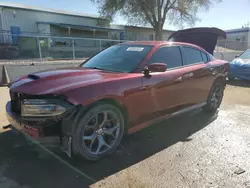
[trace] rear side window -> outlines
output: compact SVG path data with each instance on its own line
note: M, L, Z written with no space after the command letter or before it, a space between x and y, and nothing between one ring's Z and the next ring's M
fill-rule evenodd
M202 59L201 51L197 50L193 48L185 47L181 48L183 49L183 52L185 60L185 64L188 65L199 63L203 62L203 57Z
M206 54L203 52L201 52L202 56L203 63L204 61L205 63L208 62L208 58Z
M180 49L178 46L172 46L170 47L162 47L155 52L150 60L150 63L148 64L157 63L165 63L167 65L167 69L169 69L182 66L182 61Z

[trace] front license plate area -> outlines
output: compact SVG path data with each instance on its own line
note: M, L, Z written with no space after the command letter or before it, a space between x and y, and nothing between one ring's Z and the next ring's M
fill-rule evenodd
M35 128L25 125L23 127L23 131L27 134L33 138L38 139L39 137L39 129Z

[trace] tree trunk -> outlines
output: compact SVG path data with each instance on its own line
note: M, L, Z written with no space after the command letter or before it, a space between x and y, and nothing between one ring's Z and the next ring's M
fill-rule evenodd
M160 41L162 40L162 28L161 24L158 23L154 29L155 29L155 40Z

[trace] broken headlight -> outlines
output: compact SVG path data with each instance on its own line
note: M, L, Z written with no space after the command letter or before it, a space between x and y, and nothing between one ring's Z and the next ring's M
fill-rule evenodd
M25 99L22 101L21 108L21 116L54 116L62 114L66 111L66 108L60 105L55 102L47 100L41 99Z

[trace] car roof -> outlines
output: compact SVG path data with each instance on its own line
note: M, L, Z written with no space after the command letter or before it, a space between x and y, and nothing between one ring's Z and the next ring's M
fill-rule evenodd
M159 47L165 45L184 45L188 46L195 47L203 51L207 51L206 50L199 46L189 43L179 42L163 41L129 41L131 42L126 42L122 44L128 44L132 45L130 44L139 45L151 45L157 47Z

